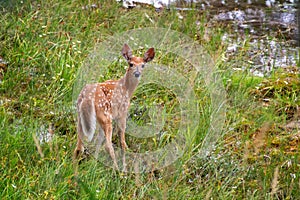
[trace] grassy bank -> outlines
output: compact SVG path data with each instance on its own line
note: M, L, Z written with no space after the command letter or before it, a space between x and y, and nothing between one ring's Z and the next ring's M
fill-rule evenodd
M120 4L114 1L89 2L83 1L44 1L7 2L0 12L0 56L6 61L1 63L0 130L0 199L168 199L297 199L300 195L300 143L299 120L300 113L299 102L300 87L299 70L295 67L273 71L271 76L264 78L253 77L248 71L236 71L231 67L244 62L243 54L227 59L225 53L226 45L220 40L225 30L230 32L230 28L222 25L212 27L207 31L207 20L205 14L192 11L179 13L183 18L178 17L178 11L169 11L157 12L151 7L144 6L128 10L122 8ZM127 30L145 27L157 27L171 29L186 34L207 50L219 69L226 92L227 113L222 136L210 154L204 157L200 155L202 140L210 125L208 121L212 102L206 92L211 92L205 85L202 77L197 77L194 89L200 116L199 125L191 144L183 156L171 165L152 173L132 174L119 174L92 158L82 162L78 168L79 175L75 177L72 156L76 141L76 131L75 112L72 106L72 93L78 70L86 59L96 43L105 41L108 37ZM145 94L140 87L134 97L135 107L138 111L153 101L161 102L168 114L164 137L157 141L150 139L137 139L129 136L127 142L130 148L136 150L139 146L144 152L148 147L157 148L165 145L174 135L177 128L175 115L178 104L173 93L162 88L150 85ZM161 57L159 51L154 62L172 65L177 70L182 72L180 60L173 56ZM104 79L119 78L124 72L123 67L112 63L113 68ZM53 131L54 137L52 141L39 144L37 135ZM136 119L143 124L144 117ZM244 46L246 52L247 41Z

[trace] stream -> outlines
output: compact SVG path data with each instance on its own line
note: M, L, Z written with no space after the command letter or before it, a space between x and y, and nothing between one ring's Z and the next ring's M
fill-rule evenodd
M299 66L299 47L300 45L298 24L299 26L299 2L296 0L209 0L136 0L131 1L127 0L122 2L124 7L134 7L136 3L141 3L152 4L159 12L165 8L170 9L174 8L179 11L188 12L195 9L200 12L206 13L208 20L208 27L214 27L222 25L230 25L232 28L230 32L225 32L222 38L222 42L228 47L225 54L224 61L229 60L235 60L239 56L243 56L244 63L233 63L233 69L238 70L248 70L255 75L261 77L268 76L275 68L289 68ZM245 50L244 46L246 40L250 46ZM195 22L196 27L200 25L200 22Z
M242 52L245 40L249 40L250 47L248 47L247 51L242 53L245 58L245 62L236 66L232 66L237 70L243 70L248 68L254 75L262 77L267 76L271 73L273 69L280 68L287 68L299 66L299 34L297 15L299 16L297 4L292 0L285 1L271 0L262 1L260 0L253 0L241 1L237 0L228 2L223 0L221 1L212 1L200 4L202 9L207 9L209 7L211 18L210 23L221 23L230 24L233 29L230 33L225 33L222 39L228 46L226 56L228 59L233 58Z

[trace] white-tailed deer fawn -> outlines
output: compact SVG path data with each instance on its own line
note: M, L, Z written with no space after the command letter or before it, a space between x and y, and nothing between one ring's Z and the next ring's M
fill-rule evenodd
M76 148L74 153L74 157L77 158L78 154L84 151L83 139L86 138L90 142L93 138L96 127L96 123L98 122L100 126L100 130L99 134L104 134L106 141L106 145L105 147L113 161L115 169L118 169L118 167L112 143L112 120L116 121L122 153L123 170L126 170L125 155L125 150L127 147L125 139L126 120L131 97L137 86L143 69L146 63L150 61L154 58L155 54L154 48L151 48L145 53L143 58L133 56L130 47L125 43L122 50L122 55L128 61L129 66L123 78L116 80L111 80L101 83L89 84L84 87L80 93L77 100L77 105L78 119L77 123L78 139Z

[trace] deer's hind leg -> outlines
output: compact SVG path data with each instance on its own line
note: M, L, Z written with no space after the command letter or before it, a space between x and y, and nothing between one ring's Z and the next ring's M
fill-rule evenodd
M118 169L118 167L114 150L112 143L112 120L110 119L105 120L100 124L104 132L105 137L106 141L105 148L106 150L109 154L113 162L114 168L117 169Z
M73 156L74 159L77 159L79 155L79 154L84 152L84 148L83 143L81 137L82 139L83 132L80 118L79 117L78 115L77 131L77 142L75 150Z
M99 128L99 132L95 140L95 144L96 148L95 153L95 158L97 159L101 148L103 144L103 143L105 140L105 136L104 131L100 125Z

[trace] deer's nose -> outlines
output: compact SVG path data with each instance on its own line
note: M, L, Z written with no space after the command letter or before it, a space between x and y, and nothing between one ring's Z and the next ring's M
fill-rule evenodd
M140 75L140 72L136 71L135 70L134 75L137 79Z

